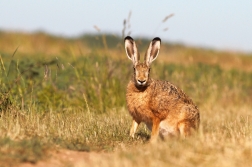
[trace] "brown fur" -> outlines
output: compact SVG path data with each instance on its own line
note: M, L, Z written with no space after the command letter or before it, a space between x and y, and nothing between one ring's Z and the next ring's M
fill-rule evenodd
M190 135L192 130L197 130L199 126L200 118L199 111L197 107L193 102L183 91L167 81L154 80L149 77L150 67L151 62L156 59L159 51L161 40L158 38L154 38L149 47L145 56L145 62L140 64L139 59L139 55L134 40L130 37L125 37L125 46L126 52L129 58L133 61L134 69L134 74L132 79L129 83L127 87L127 91L126 95L127 105L129 112L133 118L133 123L129 134L133 137L136 130L139 124L143 122L152 130L151 135L151 141L156 141L158 134L162 137L169 136L177 136L179 135L186 136Z

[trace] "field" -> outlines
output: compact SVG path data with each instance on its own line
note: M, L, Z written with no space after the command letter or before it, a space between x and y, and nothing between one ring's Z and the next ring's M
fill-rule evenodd
M164 141L160 141L156 144L149 144L150 133L142 123L134 140L129 137L129 129L131 125L131 118L126 108L125 94L126 86L132 75L132 64L125 54L123 41L120 37L112 35L85 35L74 38L68 38L58 37L39 32L31 34L0 31L0 123L0 166L118 166L195 166L214 167L251 166L252 158L252 54L188 47L180 44L162 43L160 55L152 65L151 76L156 79L168 80L184 90L190 96L200 109L201 115L201 125L198 133L186 139L172 139ZM150 40L146 39L136 39L143 55Z

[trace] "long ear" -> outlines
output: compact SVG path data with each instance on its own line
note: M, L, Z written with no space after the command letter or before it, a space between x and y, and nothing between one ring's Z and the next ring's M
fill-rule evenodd
M161 43L161 39L159 37L155 37L151 42L147 50L145 57L145 61L148 66L156 59L159 53Z
M139 60L139 56L135 41L134 40L134 39L129 36L127 36L128 37L125 37L124 41L125 43L125 47L126 53L129 59L132 60L133 64L135 65L137 64Z

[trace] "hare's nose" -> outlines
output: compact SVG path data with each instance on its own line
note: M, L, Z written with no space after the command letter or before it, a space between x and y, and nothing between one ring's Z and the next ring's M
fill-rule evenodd
M139 84L140 82L141 84L146 82L146 80L138 80Z

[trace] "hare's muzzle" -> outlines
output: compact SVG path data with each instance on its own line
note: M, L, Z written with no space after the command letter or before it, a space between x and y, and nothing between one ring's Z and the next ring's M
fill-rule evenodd
M137 80L137 84L140 86L144 86L146 84L146 80Z

